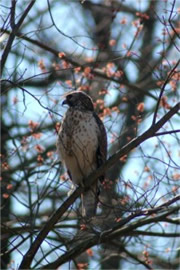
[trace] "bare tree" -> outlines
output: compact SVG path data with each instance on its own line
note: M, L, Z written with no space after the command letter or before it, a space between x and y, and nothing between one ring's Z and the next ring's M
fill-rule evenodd
M2 166L1 191L1 269L56 269L61 266L66 269L132 269L137 265L138 269L178 269L179 250L178 252L179 198L178 192L180 176L179 151L178 147L180 142L178 121L180 105L178 84L179 80L179 8L177 0L157 1L150 0L143 1L119 0L81 1L75 0L65 1L37 1L3 0L1 4L1 35L0 40L2 48L1 67L1 105L2 109L1 126L2 133L1 152ZM56 152L56 136L66 109L61 106L64 93L77 89L86 92L92 97L96 111L104 122L108 136L108 158L106 163L85 179L86 187L77 187L70 195L71 185L67 174ZM105 181L99 185L98 210L97 215L90 220L82 217L80 195L94 183L103 173L107 173Z

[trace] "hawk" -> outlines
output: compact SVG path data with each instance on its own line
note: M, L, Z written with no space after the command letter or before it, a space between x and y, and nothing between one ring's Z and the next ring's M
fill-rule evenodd
M58 135L57 147L61 158L65 165L69 176L74 185L79 185L84 186L87 177L105 162L107 157L107 135L103 123L95 112L92 100L90 96L80 91L74 91L68 93L62 105L67 104L69 107L63 119ZM89 218L93 217L96 213L98 198L97 180L91 188L83 193L81 197L82 205L82 216ZM102 176L98 179L103 182L104 176Z

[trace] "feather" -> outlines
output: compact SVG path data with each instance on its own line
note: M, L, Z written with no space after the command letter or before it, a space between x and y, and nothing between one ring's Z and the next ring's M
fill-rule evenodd
M107 154L107 138L105 128L102 122L94 110L92 99L86 94L80 91L74 91L66 95L66 100L62 103L70 106L66 113L59 131L57 146L61 157L67 169L71 181L76 185L86 186L84 182L88 176L105 162ZM93 217L96 213L98 198L98 183L96 182L90 189L84 192L81 197L82 203L82 216L89 218ZM104 176L102 176L98 179L103 182Z

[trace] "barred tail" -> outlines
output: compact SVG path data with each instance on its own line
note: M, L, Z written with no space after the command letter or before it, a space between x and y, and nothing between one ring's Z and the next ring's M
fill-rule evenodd
M97 204L98 200L97 189L97 185L94 187L90 187L92 188L82 194L81 196L82 204L82 216L88 218L90 218L96 215Z

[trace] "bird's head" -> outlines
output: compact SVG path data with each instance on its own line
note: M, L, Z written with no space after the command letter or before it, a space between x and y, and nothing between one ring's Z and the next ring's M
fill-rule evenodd
M76 109L91 111L94 111L94 108L92 100L88 95L83 92L79 91L72 91L74 92L69 92L65 97L65 99L62 104L62 105L67 104L68 106L73 108Z

